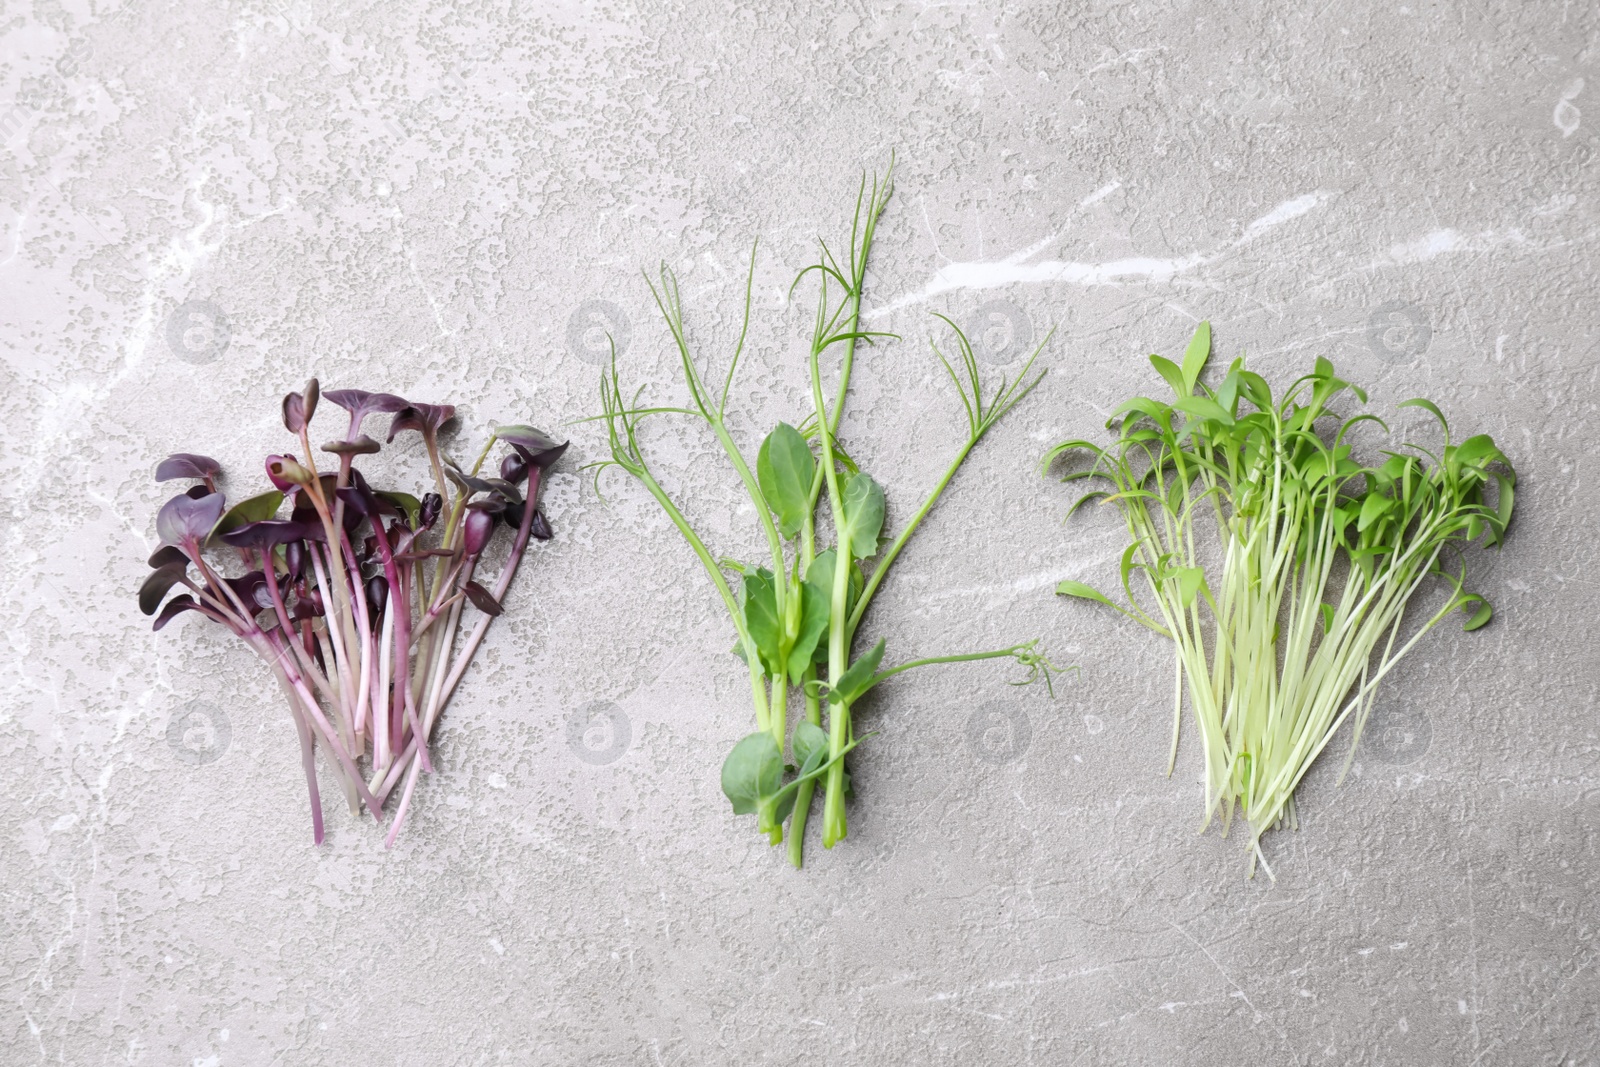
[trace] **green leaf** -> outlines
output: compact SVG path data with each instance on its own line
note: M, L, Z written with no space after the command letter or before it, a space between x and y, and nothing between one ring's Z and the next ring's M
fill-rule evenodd
M1479 605L1477 609L1463 626L1464 631L1474 631L1486 625L1492 618L1492 607L1488 601L1480 596L1471 595L1463 603L1461 609L1464 613L1475 604Z
M1170 428L1170 406L1145 397L1135 397L1123 403L1113 410L1108 427L1119 417L1131 412L1135 412L1149 419L1163 429Z
M873 685L873 676L882 660L886 646L886 640L881 638L872 648L852 663L829 691L828 698L830 703L852 703L867 691Z
M798 773L803 776L811 773L817 769L827 757L829 742L827 733L819 726L808 721L803 721L797 726L792 739L793 752L798 768Z
M816 746L813 738L800 774L771 796L762 800L762 819L765 826L758 824L758 828L771 828L779 826L792 812L800 785L818 778L834 764L873 734L863 735L844 745L836 756L828 758L829 745L821 728L805 723L821 736L821 746ZM846 797L852 796L850 775L844 774L844 785ZM797 729L795 742L798 746L801 730Z
M1437 419L1444 433L1447 445L1449 440L1449 429L1447 421L1441 410L1431 401L1424 398L1412 398L1397 404L1398 408L1416 407L1427 411Z
M1227 426L1232 426L1236 419L1215 400L1201 396L1187 396L1174 402L1173 409L1189 414L1202 421L1215 421Z
M1502 532L1509 523L1512 516L1514 504L1514 479L1498 474L1494 474L1499 490L1496 510Z
M381 491L375 491L376 496L396 506L404 515L409 528L415 529L418 523L421 507L421 501L413 495L402 492Z
M806 573L805 580L807 584L813 584L826 595L830 604L834 578L835 550L829 549L816 556ZM846 613L847 617L853 611L865 584L865 579L858 564L852 563L849 571L846 604ZM825 650L825 646L819 644L819 649Z
M1171 361L1159 355L1153 354L1148 357L1152 365L1170 386L1178 397L1182 397L1192 392L1192 387L1186 389L1184 377L1178 366Z
M799 584L797 592L801 599L801 621L790 650L787 666L791 682L797 685L801 683L803 673L812 660L822 635L827 629L830 614L831 590L807 579Z
M1183 607L1189 607L1204 584L1204 571L1200 566L1174 568L1169 577L1177 579L1180 601Z
M1237 359L1217 390L1216 399L1220 406L1231 414L1235 414L1242 384L1241 377L1242 361Z
M775 794L780 789L783 771L782 753L771 734L763 731L749 735L737 743L725 761L721 773L722 790L732 804L734 815L755 814L761 802Z
M885 500L883 489L866 473L857 473L850 477L843 492L844 523L847 529L852 557L856 559L870 558L878 552L878 539L884 522Z
M1184 395L1191 394L1209 357L1211 346L1211 329L1208 319L1199 324L1186 349L1182 368L1183 380L1185 384Z
M757 461L757 476L761 491L777 519L782 536L787 539L796 536L804 524L811 507L810 491L815 471L815 460L805 437L788 423L780 423L761 444Z
M782 632L782 623L778 616L776 606L776 592L772 573L763 568L752 574L747 574L743 581L743 607L746 629L756 645L765 673L774 675L784 668L779 661L779 651Z
M1392 499L1375 492L1367 495L1362 504L1357 524L1358 532L1363 532L1371 525L1387 514L1393 502Z
M249 523L274 518L285 497L280 491L272 490L239 502L221 516L208 535L208 541L213 541L222 535Z
M1084 583L1072 580L1065 580L1058 584L1055 591L1057 595L1070 596L1091 600L1116 609L1117 605L1110 601L1106 596Z
M1503 455L1495 445L1490 435L1480 434L1468 438L1455 448L1454 455L1457 462L1462 465L1481 466L1498 459L1503 460Z

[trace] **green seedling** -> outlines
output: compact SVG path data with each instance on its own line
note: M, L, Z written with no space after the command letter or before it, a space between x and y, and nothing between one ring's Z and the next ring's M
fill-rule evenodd
M651 289L681 360L690 403L680 407L640 407L641 391L625 392L613 361L600 386L611 456L593 466L620 468L638 480L660 505L696 554L727 609L738 638L734 651L747 665L757 730L737 743L722 768L722 786L737 815L756 815L758 830L775 846L788 837L790 862L800 867L806 824L817 788L824 790L822 843L829 848L847 835L845 800L851 789L844 758L867 738L853 730L852 709L871 689L897 674L924 665L997 658L1013 658L1029 671L1022 684L1055 670L1032 641L986 652L922 658L883 670L884 640L855 656L857 630L889 571L973 448L1044 376L1031 373L1042 342L1013 381L1004 380L986 396L970 343L947 318L957 348L954 363L933 346L959 394L967 417L966 439L931 492L897 535L887 538L885 489L846 454L837 437L859 343L871 345L894 335L862 330L860 320L868 258L892 185L891 171L858 189L847 259L842 264L822 242L819 261L801 271L789 293L808 280L819 285L807 363L812 409L798 425L780 423L764 438L752 466L728 427L728 402L749 327L755 251L746 285L742 329L719 392L708 384L687 337L677 279L664 264ZM716 557L654 476L640 448L638 430L646 417L665 414L689 415L709 428L754 505L771 558L767 565L747 565ZM823 547L816 514L825 493L832 522L832 545ZM787 711L795 689L805 717L790 731ZM836 375L831 406L824 396L824 360Z
M1150 361L1175 394L1170 402L1137 396L1118 407L1107 427L1120 433L1109 448L1076 439L1050 450L1045 466L1077 452L1093 458L1090 467L1069 472L1064 479L1099 478L1112 484L1077 500L1110 502L1122 513L1130 537L1120 567L1127 608L1079 581L1062 582L1056 592L1106 604L1175 642L1174 722L1168 774L1177 756L1185 682L1205 757L1205 828L1219 816L1224 834L1237 807L1249 823L1252 875L1266 829L1295 822L1294 790L1340 726L1353 719L1350 764L1381 682L1430 630L1455 609L1468 613L1467 631L1486 625L1492 612L1483 596L1467 591L1463 547L1481 538L1486 548L1501 545L1512 513L1516 473L1487 434L1453 443L1443 412L1426 398L1403 402L1432 414L1444 435L1439 453L1403 443L1375 467L1352 459L1351 431L1365 421L1389 429L1372 413L1345 418L1328 411L1329 402L1347 393L1366 403L1364 391L1337 377L1331 362L1321 358L1276 401L1266 381L1237 358L1214 390L1198 381L1211 353L1210 324L1200 324L1180 365L1154 354ZM1408 608L1432 577L1448 589L1443 605L1411 633L1404 629ZM1203 557L1202 515L1213 515L1221 552ZM1141 609L1133 593L1136 571L1155 611Z

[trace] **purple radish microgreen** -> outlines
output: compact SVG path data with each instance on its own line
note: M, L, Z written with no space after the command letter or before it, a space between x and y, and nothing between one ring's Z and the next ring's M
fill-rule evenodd
M283 424L299 440L299 453L266 456L265 473L274 488L226 508L217 461L187 452L170 456L157 467L156 480L196 479L203 483L165 502L155 522L162 545L148 560L152 570L139 591L139 607L161 629L183 612L196 611L228 628L261 657L283 690L299 737L317 844L325 838L314 753L321 747L354 815L363 807L381 822L386 804L400 791L386 839L391 846L405 821L420 771L432 771L429 744L440 717L503 602L531 537L549 540L549 526L536 504L543 474L566 448L527 426L496 427L471 469L463 471L441 451L437 434L456 412L450 405L413 404L392 394L336 389L325 398L350 413L346 435L321 447L338 461L337 473L319 473L308 433L322 395L315 379L282 401ZM372 414L392 414L388 438L415 429L423 439L438 490L421 495L372 489L354 461L382 449L361 427ZM490 589L477 579L477 568L501 523L513 530L511 549ZM478 476L496 441L510 446L497 479ZM478 616L467 642L456 650L463 608L470 605ZM442 472L452 471L453 497ZM446 525L435 530L450 500Z
M747 665L757 731L736 744L722 767L722 785L736 815L755 814L759 831L775 846L788 837L790 862L801 867L806 825L818 785L824 790L822 843L829 848L847 835L845 756L870 736L854 733L851 707L873 686L914 666L1008 657L1029 669L1023 684L1056 670L1031 641L994 651L917 659L880 672L886 641L855 657L856 631L889 570L981 437L1041 381L1032 371L1043 342L1011 383L1004 381L986 397L970 343L947 318L960 350L960 372L934 347L957 389L968 419L968 434L949 467L907 524L885 548L886 495L881 485L849 459L837 439L858 345L894 336L860 329L867 264L879 220L893 189L891 172L869 183L864 176L857 196L847 262L841 264L823 242L818 262L800 272L789 294L815 272L819 288L807 363L812 409L799 426L781 422L760 444L753 469L728 427L728 402L749 326L756 251L752 248L740 334L719 390L706 380L687 338L677 278L665 264L650 288L677 350L690 402L682 407L640 406L641 391L625 393L614 362L601 379L602 418L607 426L610 456L594 468L618 468L639 480L688 542L724 603L738 638L733 651ZM658 414L686 415L706 423L754 506L770 556L769 565L750 565L716 557L651 471L637 440L642 420ZM825 491L832 518L833 546L821 546L816 515ZM824 399L822 360L838 358L832 404ZM805 716L791 731L787 717L791 688L798 689Z
M1456 609L1467 613L1467 631L1489 622L1489 602L1467 589L1463 550L1470 541L1496 548L1503 541L1513 508L1515 472L1487 434L1453 443L1444 415L1432 401L1414 398L1399 405L1425 410L1437 421L1444 440L1438 452L1403 443L1375 467L1352 459L1351 430L1365 422L1388 428L1372 413L1345 418L1328 410L1329 402L1347 392L1365 404L1365 392L1340 378L1325 358L1275 400L1266 381L1237 358L1214 390L1198 381L1212 350L1209 323L1200 324L1180 365L1153 354L1150 362L1174 392L1172 402L1137 396L1121 405L1106 426L1120 436L1107 448L1082 440L1063 442L1048 453L1044 466L1078 453L1093 457L1089 467L1070 471L1062 479L1103 478L1110 488L1087 493L1073 507L1098 499L1120 510L1130 537L1120 568L1126 608L1083 582L1062 581L1056 592L1105 604L1175 642L1174 720L1168 774L1176 762L1185 687L1202 745L1206 780L1204 826L1219 818L1225 835L1236 809L1250 825L1250 873L1264 860L1259 841L1274 825L1297 825L1294 790L1345 721L1353 723L1348 769L1382 681L1430 630ZM1409 634L1404 629L1408 608L1432 579L1447 587L1444 604ZM1204 552L1201 514L1214 516L1221 553ZM1135 571L1156 610L1142 609L1134 593Z

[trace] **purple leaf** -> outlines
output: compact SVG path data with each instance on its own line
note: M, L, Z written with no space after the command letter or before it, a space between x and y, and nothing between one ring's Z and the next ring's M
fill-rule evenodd
M454 417L456 408L452 405L417 404L413 403L398 411L391 423L387 440L392 442L396 435L403 430L416 430L428 437L435 435L442 426Z
M320 617L325 614L320 593L315 588L303 592L297 598L290 612L291 617L296 620L302 620Z
M407 401L395 395L386 393L375 393L358 389L340 389L328 392L325 396L332 402L353 414L368 414L376 412L396 412L409 405Z
M447 549L436 548L432 549L416 549L397 554L393 558L396 563L411 563L437 557L452 557L455 553Z
M349 456L375 454L381 450L380 444L368 436L364 434L352 441L335 441L326 443L321 446L322 450L342 456Z
M178 478L192 478L203 479L221 474L220 465L213 459L202 455L176 452L159 463L155 473L155 481L162 482Z
M205 538L222 514L225 502L222 493L212 493L198 499L193 498L185 494L174 497L166 503L158 514L156 525L162 544L184 546L196 543Z
M254 570L240 577L224 579L232 589L241 602L247 605L254 605L257 611L264 611L273 608L273 602L262 571Z
M496 437L510 444L528 466L536 466L542 470L547 469L559 459L568 447L568 442L557 443L545 434L533 427L525 425L493 426L492 431Z
M185 611L192 610L198 610L199 606L192 596L185 594L173 598L168 602L156 619L152 627L153 631L160 631L175 617Z
M335 491L337 498L345 504L347 517L352 514L359 519L367 518L380 509L370 492L364 493L357 486L348 486Z
M375 575L365 583L365 593L370 613L375 620L385 609L388 603L389 587L387 579L382 575Z
M501 478L513 484L519 485L526 479L528 471L528 464L516 450L503 457L501 464Z
M503 479L486 479L489 485L505 504L507 509L515 512L520 513L523 506L523 498L515 484Z
M357 389L333 390L326 394L327 399L351 413L351 425L347 437L358 434L362 423L369 414L397 412L410 405L402 398L388 393L374 393Z
M312 419L320 394L320 389L317 379L312 378L308 382L303 393L291 392L284 397L282 405L284 424L290 432L298 434L304 430Z
M284 558L287 580L292 583L300 580L304 573L306 560L306 550L304 544L298 541L286 544L284 550Z
M428 493L423 496L416 529L419 533L432 527L437 520L443 508L443 499L438 493Z
M159 548L151 555L148 561L149 566L156 569L178 562L189 563L189 558L181 549L175 546L168 545Z
M467 597L479 610L492 617L498 616L503 613L503 608L494 598L491 593L476 581L469 581L464 587L464 591Z
M266 472L274 487L283 492L288 492L294 487L309 484L311 476L309 471L299 463L294 456L273 454L268 456L265 461Z
M308 420L306 415L304 398L300 393L292 392L285 395L282 402L282 418L287 429L292 433L298 434L304 430Z
M553 531L541 509L540 510L535 512L530 529L531 535L536 539L542 541L550 541L553 537Z
M244 524L221 535L222 540L233 547L259 550L306 539L310 534L305 524L291 520L268 519Z
M466 556L472 558L479 556L492 537L496 523L496 516L491 509L480 507L469 507L463 523L463 549Z
M188 561L185 557L181 562L170 563L151 572L141 586L138 594L139 608L144 615L154 615L171 588L184 580L186 576Z
M292 518L309 526L319 526L321 521L320 516L310 492L298 491L293 498ZM325 474L320 476L324 501L334 497L337 478L334 474Z
M487 493L493 491L493 487L489 481L467 474L459 470L454 464L447 461L444 468L446 476L469 495L480 492Z

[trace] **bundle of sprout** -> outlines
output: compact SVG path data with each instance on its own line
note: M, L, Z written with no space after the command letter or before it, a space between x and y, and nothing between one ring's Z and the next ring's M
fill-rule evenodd
M1326 406L1346 391L1366 403L1364 391L1338 378L1325 358L1276 401L1264 379L1236 359L1215 390L1198 383L1210 351L1210 324L1201 323L1180 366L1157 355L1149 358L1176 395L1171 403L1138 396L1119 406L1108 425L1121 433L1110 448L1077 439L1051 449L1045 465L1080 450L1093 457L1092 465L1065 478L1106 478L1113 488L1089 493L1073 506L1100 498L1121 510L1131 539L1121 560L1121 579L1130 607L1122 608L1082 582L1062 582L1057 592L1105 603L1176 642L1175 709L1169 775L1176 757L1185 681L1205 761L1205 827L1218 816L1225 834L1236 805L1249 823L1252 874L1264 831L1283 822L1295 825L1294 790L1338 728L1354 720L1349 766L1382 680L1453 609L1467 611L1467 631L1487 624L1492 610L1482 596L1467 591L1462 547L1481 538L1486 548L1501 544L1513 509L1515 474L1506 458L1486 434L1453 443L1442 411L1425 398L1402 403L1434 415L1444 435L1439 452L1404 443L1374 467L1353 460L1349 433L1362 422L1384 423L1371 413L1342 419ZM1442 582L1449 595L1413 632L1406 630L1407 609L1432 578ZM1220 542L1220 565L1203 565L1198 518L1213 515ZM1138 607L1130 579L1138 571L1155 605L1154 615Z
M932 664L1011 658L1027 669L1022 685L1055 670L1032 640L988 651L919 658L883 670L884 638L857 655L857 635L864 616L890 570L974 448L993 426L1035 387L1044 373L1031 374L1038 348L1016 374L985 393L971 345L952 322L958 353L954 365L934 348L961 401L967 424L942 477L896 536L885 537L886 491L847 454L838 436L859 343L891 337L859 327L868 259L893 183L888 173L858 190L846 258L836 259L825 243L818 262L802 271L794 286L814 273L819 287L806 365L811 409L798 427L781 422L762 440L753 466L728 430L728 402L749 324L755 252L746 286L743 324L719 392L706 377L690 347L675 275L664 265L654 294L679 356L690 407L638 406L641 390L626 391L613 364L600 386L611 456L595 466L616 467L636 478L660 505L696 554L726 608L737 638L733 651L748 669L757 731L740 739L724 762L720 782L735 814L756 816L756 830L774 845L784 842L787 822L790 863L802 866L805 831L817 787L823 788L822 843L829 849L849 832L845 802L852 790L844 758L869 736L855 733L853 707L875 686L902 672ZM716 557L652 472L638 438L645 417L670 413L702 421L711 430L751 502L769 551L768 566ZM816 516L825 493L832 521L833 545ZM805 713L789 730L788 703L798 689ZM824 389L825 367L835 373L831 406ZM724 571L740 576L737 593Z
M337 472L318 472L308 432L320 395L316 379L283 399L283 423L299 440L303 463L292 455L269 455L264 466L274 488L229 507L217 484L222 468L205 455L175 454L157 466L156 481L190 478L200 483L165 503L156 519L160 542L138 600L158 631L182 612L195 611L227 627L261 657L283 690L298 733L317 844L325 838L314 752L320 744L355 816L363 805L381 822L383 805L403 779L405 784L386 839L392 845L404 822L420 771L432 771L428 740L505 597L530 537L547 540L552 534L536 503L542 474L566 449L530 426L497 426L470 470L462 470L440 451L439 432L454 416L453 406L410 403L396 396L353 390L330 391L325 398L350 413L345 436L321 447L337 458ZM420 435L434 477L434 491L417 496L372 488L354 464L355 457L380 452L381 445L361 431L366 418L391 413L388 441L408 430ZM513 532L511 550L492 586L477 580L478 563L501 525ZM496 440L509 446L496 478L479 476ZM479 615L464 645L456 651L461 616L469 603ZM289 518L277 517L285 502L292 508ZM165 599L179 585L189 591Z

